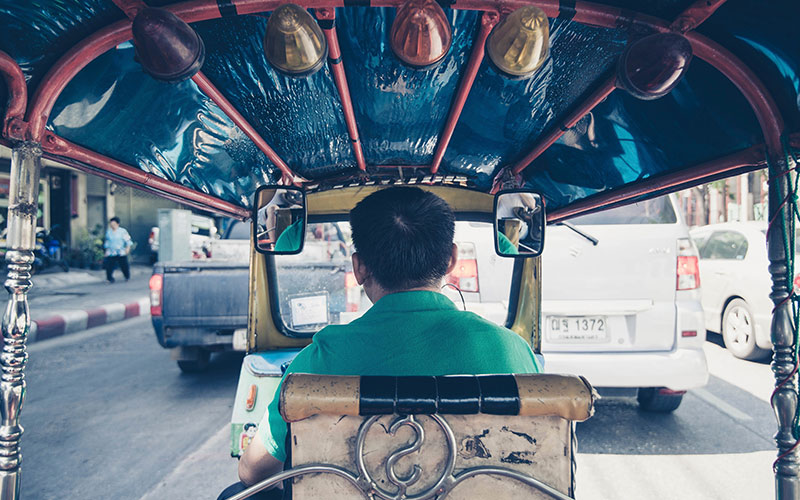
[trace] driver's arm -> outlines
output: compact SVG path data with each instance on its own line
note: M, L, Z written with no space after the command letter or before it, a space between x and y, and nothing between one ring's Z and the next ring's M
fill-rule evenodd
M263 439L260 428L250 443L245 450L240 460L238 468L238 473L240 481L246 485L251 486L282 471L283 467L283 463L275 458L268 452L263 443Z

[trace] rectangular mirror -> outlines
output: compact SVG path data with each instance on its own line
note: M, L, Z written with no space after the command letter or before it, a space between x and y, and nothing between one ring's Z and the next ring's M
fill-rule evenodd
M536 257L542 253L544 240L544 230L546 221L544 203L540 194L525 189L502 190L496 194L494 203L495 239L495 249L497 254L504 257Z
M253 220L254 227L253 232L254 244L258 252L266 254L277 254L282 255L297 254L302 250L304 241L306 220L306 201L305 194L300 188L285 186L268 185L258 189L255 196Z

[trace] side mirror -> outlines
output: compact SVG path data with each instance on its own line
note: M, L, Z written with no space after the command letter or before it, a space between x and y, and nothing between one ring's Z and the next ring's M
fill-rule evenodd
M536 257L542 253L544 240L544 229L546 224L544 201L540 194L523 189L502 190L495 196L494 209L494 219L495 249L497 254L504 257Z
M259 253L284 255L297 254L302 250L306 228L306 199L305 194L300 188L284 186L269 185L258 188L255 197L253 220L253 235L255 248Z

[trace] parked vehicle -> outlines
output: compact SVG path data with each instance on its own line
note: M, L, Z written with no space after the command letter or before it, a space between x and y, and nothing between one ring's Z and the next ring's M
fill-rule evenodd
M218 231L215 224L214 219L202 215L192 214L191 220L192 224L189 244L193 259L201 259L210 257L209 250L210 242L218 238ZM158 226L152 226L148 238L148 244L150 248L150 257L151 263L157 262L160 245L159 239L160 229Z
M62 253L62 243L52 235L52 231L57 228L57 225L50 229L44 228L38 228L36 235L36 244L34 250L33 272L38 273L50 267L56 266L65 272L69 272L69 267Z
M703 287L702 298L706 330L720 334L727 349L738 358L753 360L762 359L771 355L772 345L770 334L771 315L773 304L769 297L771 285L765 241L767 226L766 222L730 222L694 228L691 232L691 236L699 250L701 283ZM796 289L800 287L800 273L794 279Z
M672 411L678 408L685 390L706 385L708 371L703 350L705 331L700 300L700 279L697 253L689 238L688 230L672 197L662 197L627 206L571 219L567 222L549 227L542 265L542 351L545 357L547 370L556 373L576 373L586 376L597 387L638 389L638 402L644 410Z

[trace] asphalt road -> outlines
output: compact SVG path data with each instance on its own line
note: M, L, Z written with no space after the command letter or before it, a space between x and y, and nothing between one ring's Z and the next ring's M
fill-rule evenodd
M215 498L221 488L235 480L235 461L228 456L227 425L242 355L230 354L214 357L210 372L197 376L182 375L167 352L157 345L147 316L31 346L28 370L28 398L22 412L24 469L22 489L23 499L128 499ZM717 345L708 342L707 350L712 378L706 388L688 393L681 407L672 415L657 415L640 412L632 400L607 398L599 403L595 417L578 426L579 446L577 498L582 499L739 499L774 499L771 469L775 423L768 401L772 380L768 364L738 361Z

